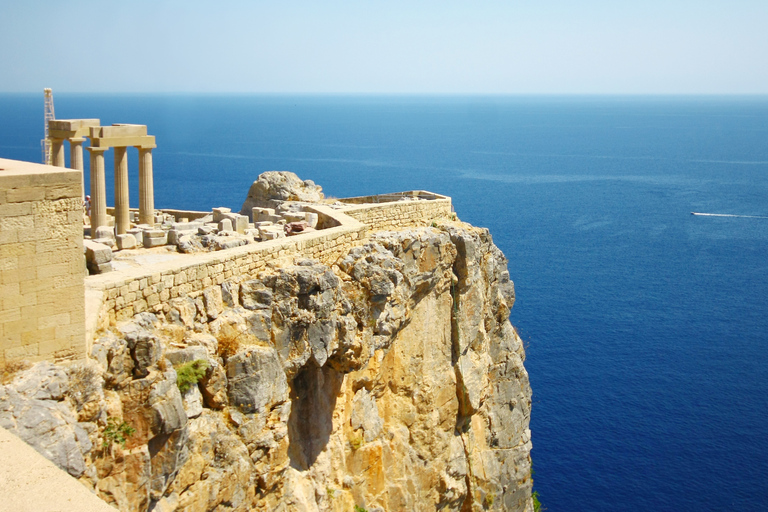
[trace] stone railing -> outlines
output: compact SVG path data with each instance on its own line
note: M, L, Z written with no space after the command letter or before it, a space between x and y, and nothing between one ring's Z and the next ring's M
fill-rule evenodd
M318 214L320 230L285 238L260 242L221 251L185 255L174 260L156 263L149 267L130 268L87 277L86 287L91 313L98 310L98 317L89 318L89 341L95 329L128 319L140 311L167 312L173 299L186 296L196 298L206 290L226 282L238 283L251 278L270 264L301 257L315 259L330 266L354 246L362 243L368 231L391 230L429 224L433 219L451 217L451 199L440 195L438 200L390 201L377 204L351 204L349 208L336 209L326 205L307 205L306 209Z

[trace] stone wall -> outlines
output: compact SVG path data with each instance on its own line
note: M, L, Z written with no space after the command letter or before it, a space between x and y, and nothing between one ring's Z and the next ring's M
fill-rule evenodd
M449 218L452 214L451 199L444 196L436 196L439 198L428 200L423 199L415 200L400 200L375 204L363 204L351 206L343 210L344 213L366 224L373 231L399 229L424 225L437 218ZM359 198L349 198L354 200Z
M0 367L17 360L59 360L80 358L85 356L84 309L83 211L81 201L81 172L56 167L4 159L0 160Z
M435 200L401 201L369 205L355 205L340 211L321 204L307 207L319 215L320 225L335 226L318 231L217 252L190 255L181 262L177 260L155 264L151 269L137 268L87 277L86 286L90 293L99 292L101 304L96 328L126 320L143 311L158 312L169 311L172 300L184 296L196 298L226 282L237 283L251 278L268 265L287 258L311 258L330 265L354 246L361 243L369 231L392 230L429 224L433 219L451 217L451 203L449 197Z

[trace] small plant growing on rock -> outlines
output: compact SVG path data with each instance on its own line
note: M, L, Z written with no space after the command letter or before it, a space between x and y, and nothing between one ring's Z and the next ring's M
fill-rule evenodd
M25 360L6 360L3 369L2 374L0 377L0 384L4 384L10 382L17 373L24 371L31 368L32 364Z
M112 444L120 444L122 448L124 448L128 437L129 437L135 433L135 429L127 423L117 418L109 417L107 420L107 426L105 429L103 434L104 438L102 445L104 448L108 448Z
M177 385L180 391L184 393L189 390L192 386L197 384L205 375L208 368L208 362L202 359L198 359L184 364L176 368L177 376Z
M363 436L357 431L352 433L349 439L350 445L353 450L357 450L363 446L364 442Z
M367 512L367 509L364 507L357 505L355 505L354 508L354 512Z
M69 379L69 394L74 404L79 412L83 409L84 404L97 397L102 385L99 373L95 368L84 364L76 364L67 369Z
M486 494L483 501L484 508L488 508L492 507L495 501L495 493L491 492L487 494Z
M217 335L218 347L218 353L225 359L237 353L240 346L240 337L242 334L234 327L228 324L224 324Z
M539 500L539 493L535 490L532 494L532 498L533 502L534 512L540 512L544 510L546 510L546 508L542 508L542 505Z

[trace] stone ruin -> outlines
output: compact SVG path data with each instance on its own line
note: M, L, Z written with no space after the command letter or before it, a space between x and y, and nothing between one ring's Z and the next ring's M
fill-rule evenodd
M284 171L270 171L260 175L250 188L240 213L233 213L230 208L221 207L215 208L208 214L192 219L156 210L152 224L135 222L143 220L136 212L130 212L130 225L123 234L114 234L103 229L94 233L97 237L83 240L88 274L101 274L112 270L113 250L149 249L164 246L171 250L183 253L224 250L244 245L310 232L318 228L318 214L304 210L306 203L316 203L323 200L322 188L309 180L301 180L295 173Z

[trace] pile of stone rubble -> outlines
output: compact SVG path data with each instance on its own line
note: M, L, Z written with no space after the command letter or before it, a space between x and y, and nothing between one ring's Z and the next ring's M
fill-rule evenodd
M157 214L155 226L137 224L125 234L114 235L111 229L99 228L96 238L84 240L84 250L88 274L97 274L112 271L113 250L125 250L166 246L170 249L183 253L225 250L243 245L295 235L315 230L318 222L318 214L311 212L299 211L300 206L294 203L271 208L252 207L253 222L249 222L249 216L232 212L230 208L214 208L211 213L197 219L178 221L170 214Z

